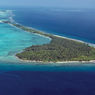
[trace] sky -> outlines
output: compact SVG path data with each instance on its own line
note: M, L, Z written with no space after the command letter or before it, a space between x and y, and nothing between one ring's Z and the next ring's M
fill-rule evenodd
M57 7L72 8L95 8L95 0L0 0L0 6L35 6L40 7L38 6L43 7Z

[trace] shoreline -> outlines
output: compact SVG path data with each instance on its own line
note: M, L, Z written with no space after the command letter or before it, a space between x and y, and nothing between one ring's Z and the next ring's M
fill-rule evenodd
M49 33L35 28L26 26L25 27L38 31L41 32L45 34L53 35L53 36L62 38L74 41L84 43L89 45L95 48L95 44L90 42L84 41L83 40L70 37L63 36L54 34ZM35 34L46 37L46 38L50 38L51 40L51 38L37 33L33 33ZM15 25L9 24L13 26ZM15 23L18 24L20 23ZM19 27L18 29L20 29ZM28 32L27 30L26 32ZM23 25L22 24L22 26L23 26ZM16 28L17 28L17 27L16 26Z
M69 40L78 42L82 43L87 44L90 46L95 48L95 44L93 43L88 42L81 40L69 37L57 35L55 34L51 34L37 29L32 27L25 26L23 27L26 27L36 31L39 31L41 33L34 33L35 34L42 36L43 36L52 40L50 37L43 35L45 34L50 35L61 38ZM24 29L19 28L11 23L6 23L13 27L23 30ZM0 23L4 23L6 22L0 21ZM19 24L19 25L24 26L22 25L18 23L16 23L14 24ZM25 31L25 30L23 31L28 32L30 31ZM34 32L29 32L32 33ZM39 34L42 33L44 34Z
M14 24L10 22L4 22L2 23L6 23L12 26L12 27L16 27L16 28L24 30L24 31L32 33L42 36L49 38L52 40L53 40L53 37L67 39L68 40L75 41L81 43L88 44L90 46L95 48L95 44L89 43L79 40L75 39L62 36L57 35L44 32L41 31L33 28L21 25L17 23ZM40 61L32 60L34 61L30 60L24 60L20 58L16 55L15 55L20 61L27 62L32 63L30 62L37 63L35 62L40 63L60 63L58 64L63 63L64 65L64 63L68 64L66 63L70 64L68 63L86 63L90 62L91 63L95 63L95 60L83 61L55 61L57 62L52 61L48 62L50 61L43 62L45 61ZM27 30L28 29L30 30ZM33 32L31 32L31 31L32 31Z
M65 39L74 41L87 44L90 46L95 48L95 44L93 43L88 42L81 40L77 39L64 36L56 35L57 34L52 34L45 32L41 30L36 29L36 28L25 26L26 27L37 31L42 32L42 33L51 35L57 37L64 38ZM38 33L33 33L41 36L43 36L52 40L51 38L44 35L42 35ZM13 26L15 25L9 24ZM19 24L18 22L17 24ZM18 29L20 29L19 27ZM26 32L28 32L27 30ZM17 28L17 27L16 26L16 28Z
M95 64L95 60L85 61L62 61L54 62L52 61L48 62L40 61L32 60L34 61L29 60L25 60L21 59L20 58L16 56L16 58L22 62L34 63L45 64L81 64L79 63L84 64L91 64L91 63Z
M67 37L56 35L54 35L54 36L66 39L78 42L88 44L90 46L95 48L95 44L93 43L88 42L76 39Z
M40 33L34 33L34 34L37 34L37 35L43 36L50 39L53 40L52 37L50 37L48 35L54 36L55 37L63 38L63 39L71 40L71 41L75 41L80 43L88 44L90 46L95 48L95 44L90 43L81 40L83 40L73 39L73 38L68 38L69 37L59 36L60 35L50 34L50 33L45 33L45 32L36 29L31 27L27 27L27 26L24 27L29 28L38 32L38 31L44 34L40 34ZM58 62L53 62L53 61L51 61L49 62L47 61L47 62L44 62L44 61L36 61L36 60L34 60L32 61L32 60L24 60L19 58L18 56L16 56L17 58L20 59L21 61L23 61L23 62L29 62L30 63L33 62L33 63L48 63L49 64L49 63L59 63L60 64L60 63L67 64L67 63L70 64L70 63L88 63L89 62L89 63L95 63L95 60L90 60L90 61L58 61ZM11 24L12 26L15 26ZM21 29L17 27L16 28ZM29 31L26 31L26 32L29 32ZM45 34L47 34L45 35ZM18 23L17 23L18 24ZM33 33L33 32L32 32Z

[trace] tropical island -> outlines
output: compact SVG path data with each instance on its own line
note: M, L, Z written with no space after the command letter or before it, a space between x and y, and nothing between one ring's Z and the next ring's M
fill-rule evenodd
M37 45L32 46L27 48L22 51L24 52L17 53L16 56L21 59L24 60L39 62L56 62L71 61L88 61L95 60L95 48L90 46L89 44L81 42L79 42L75 40L67 39L63 37L61 37L54 35L43 32L41 32L37 30L27 27L24 26L17 23L12 23L8 21L3 21L3 23L7 23L12 25L23 30L28 32L35 33L51 38L51 42L49 44Z

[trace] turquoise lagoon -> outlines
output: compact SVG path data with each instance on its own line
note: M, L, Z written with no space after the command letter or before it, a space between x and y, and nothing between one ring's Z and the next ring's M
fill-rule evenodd
M13 26L8 24L2 23L2 21L8 21L15 22L13 19L14 13L13 15L12 10L0 10L0 62L20 62L20 61L15 55L15 54L20 52L26 48L33 45L39 45L47 43L49 43L51 39L37 34L35 34L28 32L24 31Z
M15 56L15 54L20 52L27 47L34 45L38 45L48 43L50 42L50 39L43 36L27 32L24 31L16 28L16 27L11 26L7 24L1 23L0 24L0 61L13 62L11 61L15 62L13 61L18 61L18 60Z

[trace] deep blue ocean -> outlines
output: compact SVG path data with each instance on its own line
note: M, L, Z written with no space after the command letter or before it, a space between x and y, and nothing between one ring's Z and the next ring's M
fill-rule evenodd
M25 64L17 61L13 62L5 62L3 59L1 62L2 54L4 58L9 58L15 52L19 51L19 49L22 49L31 45L40 44L44 43L44 41L47 42L49 41L45 38L37 35L25 33L24 31L18 30L8 26L9 25L3 25L3 28L1 28L2 24L0 24L0 45L0 49L4 51L6 50L8 52L0 52L0 95L95 95L95 65L93 64L67 64L69 65L63 64L42 64L34 63L30 64L30 63ZM94 10L90 10L82 9L81 10L77 9L77 10L73 9L69 9L49 8L5 8L8 9L14 10L13 12L15 16L13 17L15 21L23 25L30 27L36 28L36 29L50 33L68 37L74 38L88 42L95 43L95 12ZM1 36L4 39L4 38L9 39L7 43L6 40L2 40L1 41ZM8 37L6 34L6 38L4 32L5 31L5 33L8 32ZM10 47L8 48L1 48L3 44L4 47ZM15 43L14 45L11 40L12 38ZM13 46L17 46L15 50L13 47ZM6 31L3 29L7 29L7 31ZM9 36L10 32L12 34ZM11 48L11 52L10 54L10 50ZM16 35L16 38L15 38L15 34ZM18 40L15 39L19 38ZM26 43L28 42L29 44ZM13 52L14 49L15 51Z
M53 66L55 65L42 65L36 64L32 65L28 64L29 65L24 64L20 64L6 63L0 63L0 95L95 95L95 65L92 64L88 65L59 65Z
M88 42L95 43L95 10L87 9L71 9L55 8L17 8L14 12L14 14L17 16L14 16L14 19L19 23L23 24L23 25L32 27L37 29L40 30L50 33L59 35L68 37L77 39L82 40Z

